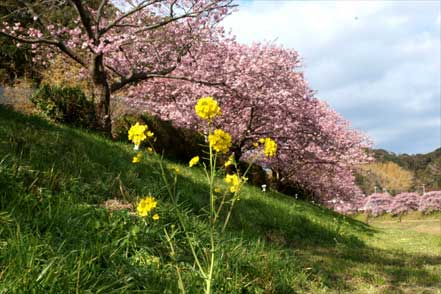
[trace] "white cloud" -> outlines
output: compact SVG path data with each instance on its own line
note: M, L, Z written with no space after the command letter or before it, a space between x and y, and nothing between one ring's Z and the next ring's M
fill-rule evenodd
M440 2L435 1L253 1L239 2L240 10L226 19L224 25L231 28L240 41L248 43L255 41L275 41L283 46L297 49L303 58L305 74L312 88L318 91L319 98L326 100L346 117L353 121L353 125L367 132L374 140L378 146L397 152L417 153L430 151L441 146L440 98L441 93L440 54Z

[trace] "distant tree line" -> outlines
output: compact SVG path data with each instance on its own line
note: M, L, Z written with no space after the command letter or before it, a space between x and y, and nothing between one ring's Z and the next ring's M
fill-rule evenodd
M357 183L365 194L371 194L375 192L380 192L385 190L392 194L397 194L402 192L413 191L421 193L425 190L426 192L437 190L441 190L441 147L432 152L425 154L417 154L413 155L405 154L397 154L381 149L376 149L372 150L372 154L377 162L361 167L357 174Z

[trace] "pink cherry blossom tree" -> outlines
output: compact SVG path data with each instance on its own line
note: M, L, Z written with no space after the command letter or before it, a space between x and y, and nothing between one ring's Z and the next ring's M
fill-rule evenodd
M408 192L404 192L394 196L389 208L390 213L393 215L399 216L399 220L401 223L401 219L403 215L411 211L415 211L418 210L419 206L420 199L421 197L416 193Z
M175 73L211 83L191 83L181 80L152 80L133 86L128 101L133 106L155 114L165 119L174 121L177 125L196 129L202 131L197 118L193 114L193 109L198 97L209 95L214 96L220 103L224 115L213 123L232 133L236 159L246 160L253 152L253 145L259 138L269 136L275 139L279 146L277 157L269 161L262 160L259 164L272 168L280 185L292 185L297 184L311 191L322 200L334 198L349 198L362 194L354 183L352 172L354 166L370 160L363 149L369 146L369 141L365 136L350 128L349 123L327 105L316 98L302 74L300 60L296 51L282 48L271 44L261 44L245 45L237 43L232 37L225 36L220 41L203 44L182 60ZM138 93L145 93L145 97L140 99Z
M97 112L102 122L103 129L109 132L111 125L109 110L110 99L113 94L131 85L160 76L168 76L175 70L183 57L187 55L195 44L209 41L217 32L217 25L230 10L232 0L154 0L118 1L118 8L108 0L101 0L98 9L94 10L88 6L86 1L76 0L66 1L74 10L75 27L68 26L62 21L55 21L48 12L66 3L54 0L40 1L20 1L16 1L21 7L15 13L28 14L33 18L34 24L25 28L19 23L1 23L0 33L13 39L20 43L32 43L38 59L50 59L55 53L61 53L75 61L84 69L84 73L94 86L94 96L98 99Z
M441 191L430 191L432 192L425 193L420 199L419 206L418 210L425 214L437 211L441 211Z
M368 198L363 195L357 194L352 197L348 199L342 199L336 198L329 200L325 202L326 206L327 206L338 212L343 214L350 215L362 212L364 211L364 207Z
M375 193L368 196L365 203L364 210L368 216L378 216L383 214L387 212L389 212L390 206L393 200L393 199L390 194L386 193Z

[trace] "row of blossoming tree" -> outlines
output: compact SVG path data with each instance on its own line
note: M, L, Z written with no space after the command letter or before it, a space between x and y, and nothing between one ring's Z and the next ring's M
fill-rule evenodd
M348 201L331 201L331 202L336 210L347 214L364 212L369 215L374 216L378 216L389 212L392 215L401 217L403 215L413 211L419 211L426 214L438 211L441 211L441 191L432 191L419 195L418 193L410 192L405 192L392 196L387 193L374 193L366 197L357 197Z
M177 125L205 132L206 125L198 124L193 108L198 98L204 96L214 96L219 103L224 114L212 122L213 127L221 128L231 134L235 160L249 161L253 154L253 143L261 137L273 137L279 147L279 151L275 157L259 159L258 164L271 169L277 184L284 186L300 186L324 202L332 198L347 199L360 196L362 191L354 184L353 168L370 160L364 149L370 146L369 140L362 134L351 128L348 122L325 103L317 99L303 75L298 52L269 43L248 45L240 44L220 26L220 22L231 12L234 6L231 0L167 0L111 1L102 0L97 9L91 9L85 1L75 0L66 1L47 0L43 1L18 1L17 13L27 13L35 22L24 26L19 23L2 22L0 32L4 35L16 40L17 44L31 43L35 54L35 61L48 62L55 54L62 54L82 67L82 74L93 84L98 113L104 131L111 128L110 101L114 96L123 93L133 107L172 121ZM74 10L74 26L50 18L47 13L51 9L56 9L58 5L71 5Z

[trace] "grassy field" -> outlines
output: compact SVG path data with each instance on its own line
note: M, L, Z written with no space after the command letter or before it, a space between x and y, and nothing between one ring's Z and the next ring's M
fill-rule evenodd
M112 142L92 133L50 123L37 117L29 117L0 107L0 293L178 293L174 265L179 264L188 293L201 293L202 282L193 269L190 253L181 234L176 234L177 254L172 256L164 236L164 228L177 224L176 214L169 202L156 170L158 158L152 155L138 165L130 164L133 153L132 147L126 144ZM345 217L319 206L297 200L276 192L262 193L257 187L245 186L225 236L217 236L224 254L215 276L214 293L441 293L441 232L439 215L423 218L410 216L399 223L395 220L386 218L374 220L368 225L359 220ZM208 243L208 227L203 217L208 198L201 170L170 161L166 163L169 168L179 167L178 187L180 194L180 203L195 239L203 246ZM146 194L155 195L159 200L160 220L144 222L129 209L116 209L106 201L110 199L130 205Z

